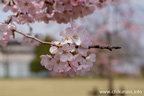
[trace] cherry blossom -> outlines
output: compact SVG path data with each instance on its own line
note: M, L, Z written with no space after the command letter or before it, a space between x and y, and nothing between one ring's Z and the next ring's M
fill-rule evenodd
M52 42L58 45L60 46L51 46L50 50L51 54L53 54L52 56L48 55L42 55L41 58L42 59L41 62L42 66L44 66L49 70L53 70L53 71L58 73L61 74L73 76L76 75L84 75L85 73L85 72L89 71L93 64L96 60L96 58L95 54L89 54L88 56L88 47L92 45L91 39L90 36L86 30L81 26L75 26L77 25L73 22L71 22L71 27L66 28L66 30L61 33L62 39L60 42Z
M8 20L4 23L0 23L0 45L5 46L6 46L10 39L11 35L15 36L15 32L19 33L24 36L20 41L23 45L27 45L33 47L37 46L40 43L46 44L50 44L51 45L50 52L52 55L48 55L48 54L40 56L41 60L41 65L48 69L60 74L72 76L72 77L76 75L83 75L93 67L93 64L96 60L96 55L94 54L90 54L89 55L88 50L92 44L91 38L89 34L82 26L78 26L73 22L72 21L80 17L82 18L83 17L92 14L95 10L96 9L103 6L114 0L0 0L0 3L2 3L4 13L5 12L12 11L12 15L8 16ZM66 23L71 22L71 27L66 28L66 30L60 33L61 39L60 41L48 42L46 42L42 41L42 35L38 34L33 35L32 33L28 34L28 35L24 33L17 30L16 29L16 25L15 27L14 23L21 24L38 22L42 22L49 23L49 21L55 21L58 23Z
M10 39L10 35L12 35L12 31L16 29L15 25L10 23L11 24L1 23L0 24L0 45L5 46L6 46Z
M78 18L79 17L83 17L87 15L92 14L95 10L98 4L101 3L105 3L98 0L4 0L5 2L3 6L3 10L6 12L10 10L14 13L24 13L22 14L18 14L17 18L15 20L16 22L21 24L21 22L25 23L22 21L24 20L29 23L33 23L30 21L40 21L38 22L45 21L43 22L47 23L51 20L56 21L59 23L66 23L70 22L71 18L73 20ZM32 19L34 20L29 20ZM22 19L23 17L23 20Z
M41 61L40 63L44 66L47 68L45 69L52 70L53 66L51 62L50 64L52 57L49 55L41 55L42 60Z

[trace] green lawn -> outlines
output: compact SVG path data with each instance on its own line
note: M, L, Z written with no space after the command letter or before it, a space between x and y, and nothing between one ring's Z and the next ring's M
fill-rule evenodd
M90 96L89 94L91 90L95 87L96 87L100 90L107 90L107 86L108 84L107 80L101 79L74 79L70 78L62 79L63 78L58 79L54 78L56 79L49 78L51 79L0 79L0 96ZM144 80L136 80L118 79L114 81L115 87L115 89L117 89L124 85L125 89L126 90L140 90L144 92ZM144 96L144 94L129 94L125 96ZM104 95L99 95L102 96Z

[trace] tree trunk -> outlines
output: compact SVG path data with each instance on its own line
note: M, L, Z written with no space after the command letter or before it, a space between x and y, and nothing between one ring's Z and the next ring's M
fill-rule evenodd
M5 76L3 77L8 78L9 78L9 64L6 60L4 63Z
M109 59L109 63L108 61L109 66L109 70L108 68L109 74L108 78L109 80L109 87L108 85L110 93L109 96L114 96L114 94L112 94L113 88L113 77L112 66L111 62L112 64L111 59L112 61L112 54L110 54ZM110 47L111 43L111 34L109 33L106 34L107 38L107 42L109 45Z

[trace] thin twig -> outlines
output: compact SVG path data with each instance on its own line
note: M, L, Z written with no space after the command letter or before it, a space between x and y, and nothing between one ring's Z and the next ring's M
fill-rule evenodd
M22 32L17 30L13 30L13 31L18 33L28 38L30 38L39 42L40 43L44 44L51 45L59 47L59 45L57 45L51 42L46 42L41 40L37 38L26 34Z
M13 32L16 32L28 38L30 38L39 42L43 44L56 46L59 47L62 45L57 45L51 42L46 42L41 40L37 38L26 34L22 32L17 30L13 30ZM94 48L102 49L106 49L112 51L114 49L121 49L121 47L117 46L105 46L95 45L93 46L89 46L88 50L89 49ZM77 49L79 46L76 46Z
M33 30L33 29L28 22L27 25L29 28L29 29L30 34Z

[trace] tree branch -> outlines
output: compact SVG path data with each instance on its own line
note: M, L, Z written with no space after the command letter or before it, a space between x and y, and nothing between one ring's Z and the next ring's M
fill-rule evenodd
M20 31L14 30L12 31L15 32L16 32L28 38L38 41L40 43L48 45L52 45L55 46L60 47L60 45L57 45L51 42L46 42L41 40L37 38L26 34ZM121 49L121 47L117 46L105 46L96 45L92 46L89 46L88 50L89 49L93 48L102 49L106 49L110 51L114 50L113 49L117 50L115 49ZM77 49L79 46L76 46Z
M102 49L106 49L112 51L114 49L121 49L121 47L117 46L104 46L97 45L93 46L89 46L89 49L94 48Z
M17 30L13 30L13 32L16 32L28 38L38 41L40 43L44 44L51 45L59 47L59 45L57 45L51 42L46 42L41 40L37 38L26 34L22 32Z

